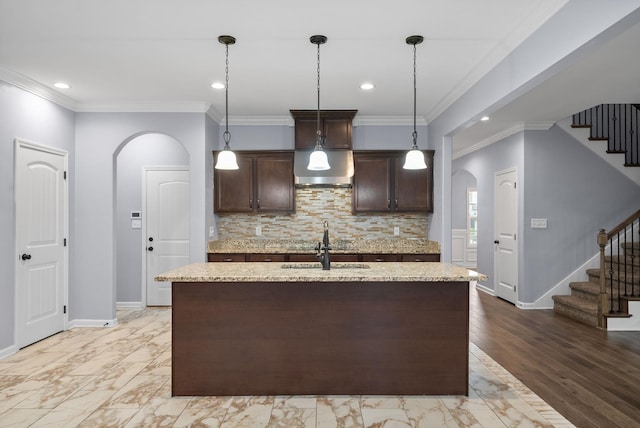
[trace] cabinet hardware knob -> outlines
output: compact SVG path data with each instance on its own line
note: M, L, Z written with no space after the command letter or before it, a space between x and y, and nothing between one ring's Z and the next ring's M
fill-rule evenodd
M31 259L31 255L26 253L21 255L21 259L24 261L25 260L29 260Z
M494 240L494 244L498 244L501 242L498 240Z
M153 237L149 237L148 240L149 242L153 242L154 238Z
M151 246L146 249L151 252L152 250L153 252L153 247Z

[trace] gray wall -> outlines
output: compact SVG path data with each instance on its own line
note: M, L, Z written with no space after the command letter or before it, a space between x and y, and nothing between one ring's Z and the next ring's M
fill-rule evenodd
M521 258L521 263L524 279L520 297L524 302L532 302L599 251L596 242L596 236L600 228L609 229L640 208L640 187L626 177L560 128L555 126L548 131L525 131L525 165L524 211L521 217L524 224L523 238L525 250ZM531 229L530 218L548 218L548 229Z
M451 183L451 203L452 207L451 214L451 223L453 229L467 229L467 190L470 188L477 188L477 180L469 171L462 169L453 171ZM480 218L477 219L480 223Z
M14 322L15 316L14 305L15 269L16 254L15 247L14 185L14 139L18 138L32 142L69 151L70 180L73 180L74 144L74 113L43 99L0 81L0 286L0 352L14 344ZM70 225L74 222L73 208L70 208ZM73 207L74 199L70 191L70 206Z
M119 150L130 140L144 133L155 132L171 136L182 144L189 154L191 177L190 213L192 226L190 251L192 261L204 261L206 248L204 232L211 225L205 225L205 170L208 162L205 157L205 115L197 113L76 113L76 178L73 190L76 196L76 221L74 225L76 236L72 250L76 262L71 271L70 300L70 319L115 319L116 285L116 229L115 225L116 183L116 158Z
M515 167L518 171L518 184L522 189L524 141L523 133L518 133L464 157L454 160L452 167L453 171L466 170L476 178L479 198L478 202L479 222L477 253L477 270L482 273L488 275L488 281L480 282L484 286L493 289L494 273L493 258L494 242L494 177L496 172ZM520 200L517 212L522 213Z
M519 301L525 303L534 302L598 252L596 234L600 228L610 228L636 210L640 199L640 187L555 125L549 131L527 131L519 133L454 161L452 170L468 170L476 176L479 199L478 270L488 275L490 280L481 284L494 290L494 200L493 191L495 172L514 166L518 169L518 201ZM547 218L548 229L530 229L531 218Z
M142 172L144 166L189 166L189 157L184 147L176 140L166 135L154 133L139 136L131 140L122 148L117 156L117 173L116 258L117 280L116 302L142 302L142 285L145 281L142 277L143 254L146 247L142 235L142 229L131 229L131 211L142 211L143 207L142 192Z

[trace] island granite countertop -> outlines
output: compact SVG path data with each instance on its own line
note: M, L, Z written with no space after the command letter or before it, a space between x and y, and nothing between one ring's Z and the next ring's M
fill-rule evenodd
M440 282L463 281L487 281L487 276L468 269L441 262L391 262L351 263L331 263L331 270L322 270L319 263L231 262L227 263L196 263L184 266L154 277L156 281L184 282L368 282Z
M332 253L341 254L383 253L396 254L440 254L440 247L439 242L420 238L396 238L392 239L361 239L347 240L331 239ZM208 241L208 253L224 253L228 254L239 253L266 253L270 254L287 253L314 253L316 246L321 239L312 240L280 239L227 239Z

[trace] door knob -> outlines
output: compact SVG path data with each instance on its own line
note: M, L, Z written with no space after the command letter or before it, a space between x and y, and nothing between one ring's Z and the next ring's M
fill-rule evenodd
M148 246L148 251L153 251L153 247L151 245L149 248Z
M32 255L24 253L26 254L22 254L21 257L22 260L30 260Z

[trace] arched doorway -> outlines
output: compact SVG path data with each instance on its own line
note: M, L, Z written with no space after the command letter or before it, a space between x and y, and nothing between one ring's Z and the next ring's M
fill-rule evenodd
M159 171L164 169L189 168L189 153L179 141L167 135L158 133L144 133L133 136L121 144L115 152L115 223L116 301L118 307L139 307L147 305L146 292L146 271L147 237L143 235L146 224L142 214L145 208L145 169L152 168ZM140 216L140 223L136 222L138 212Z

